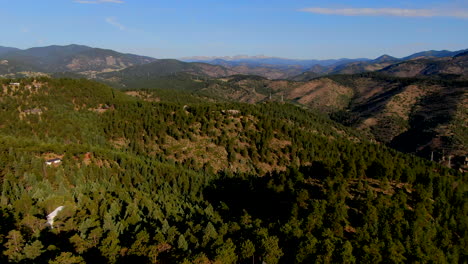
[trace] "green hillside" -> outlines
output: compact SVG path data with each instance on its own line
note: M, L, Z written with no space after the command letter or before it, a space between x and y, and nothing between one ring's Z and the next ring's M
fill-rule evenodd
M171 76L135 79L134 83L127 82L128 86L115 86L138 93L138 88L142 87L157 100L161 99L159 94L179 94L183 91L202 100L220 100L251 103L270 102L287 102L327 114L340 123L353 127L369 137L404 152L416 154L428 159L432 156L435 161L448 165L448 156L452 158L451 166L467 169L464 160L468 152L468 146L466 121L467 117L467 82L460 80L445 80L422 77L395 77L376 72L350 75L334 75L318 78L303 82L284 80L270 80L259 76L237 75L220 78L208 78L179 73ZM153 93L153 89L160 90Z
M151 63L129 67L119 71L101 73L96 76L96 79L117 87L127 89L153 89L157 88L162 89L179 89L189 90L198 89L204 87L203 81L207 81L211 77L227 76L237 73L221 66L202 63L189 63L171 59L162 59Z
M0 199L0 263L308 263L364 263L385 261L398 263L417 262L458 263L466 261L467 225L466 175L368 141L353 130L332 121L325 116L290 104L272 102L253 104L207 101L200 95L192 96L187 91L176 92L171 96L159 90L126 94L99 83L83 80L38 78L17 80L2 80L0 100L0 172L2 193ZM64 206L50 227L45 217L59 206ZM60 157L61 163L48 166L44 161Z

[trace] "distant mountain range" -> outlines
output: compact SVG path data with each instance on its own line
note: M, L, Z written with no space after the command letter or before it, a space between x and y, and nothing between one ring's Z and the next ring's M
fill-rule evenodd
M237 72L244 74L256 74L271 79L281 79L292 78L295 80L305 80L325 75L336 74L352 74L379 70L396 63L414 59L425 58L429 59L434 58L451 57L468 50L450 51L445 50L439 51L431 50L416 53L402 58L396 58L389 55L383 55L373 60L365 58L350 59L344 58L340 59L318 60L298 60L282 58L261 56L255 56L251 57L247 56L219 57L193 57L183 58L182 60L188 62L201 62L223 66Z
M236 56L232 57L198 57L184 58L181 60L188 62L200 62L224 66L242 74L253 74L262 76L271 79L283 79L298 75L314 66L330 67L344 64L370 60L365 58L349 59L344 58L342 59L316 60L302 60L282 58L273 57L257 56L250 57L246 56Z
M348 74L353 74L376 71L388 75L398 77L428 77L442 79L451 79L468 80L468 51L462 49L462 51L446 53L442 52L436 53L442 56L447 54L454 55L448 57L420 56L425 53L418 53L418 56L408 56L412 58L407 60L399 59L385 55L371 61L346 64L332 68L320 67L315 67L289 79L300 81L307 81L325 75ZM432 52L427 52L427 54L435 54Z
M340 64L335 64L328 66L315 65L315 66L292 78L294 80L300 81L307 80L318 77L318 76L338 74L353 74L365 72L370 72L374 71L379 70L387 66L391 65L400 61L400 59L387 55L383 55L373 60L360 61L348 62Z
M443 57L451 57L468 50L467 48L463 50L453 51L443 50L439 51L433 50L418 52L405 57L399 58L394 57L385 54L373 60L368 58L361 58L351 59L347 58L318 60L312 59L292 59L276 57L270 57L262 55L254 56L241 55L233 56L197 56L180 58L181 61L190 62L202 62L214 64L223 63L228 63L232 65L237 65L245 63L253 64L266 65L300 66L305 68L315 66L315 65L328 66L357 62L367 61L382 62L390 60L398 60L402 61L422 57L434 57L438 58Z
M338 74L351 74L381 70L387 72L403 72L402 68L406 67L404 62L417 60L410 65L418 64L420 68L424 63L441 58L450 58L468 50L452 51L443 50L439 51L430 50L416 53L403 58L396 58L388 55L384 55L372 60L367 58L318 60L302 60L262 56L247 56L243 55L231 57L197 57L183 58L183 61L173 60L162 60L159 64L157 59L145 56L121 53L111 50L72 44L65 46L57 46L37 47L24 50L10 47L0 47L0 75L12 75L22 72L58 73L63 72L78 73L90 78L95 78L102 73L119 71L131 67L128 71L116 75L128 74L136 76L135 72L140 71L147 76L152 75L159 77L167 73L173 74L180 72L186 72L191 74L212 77L218 77L223 74L227 76L239 74L260 76L270 79L290 79L298 81L306 81L320 76ZM401 65L391 70L386 68L393 65ZM445 61L441 59L438 64Z
M402 58L397 58L387 55L383 55L373 60L359 61L337 64L326 66L316 65L304 71L300 74L291 78L298 81L309 80L323 75L344 74L354 74L358 73L378 71L395 64L404 63L408 61L419 60L425 59L427 63L440 58L450 58L458 54L461 54L467 51L466 48L465 50L453 51L427 51L421 52Z
M265 65L288 66L298 66L306 68L316 65L328 66L336 64L347 63L357 61L365 61L370 60L366 58L348 59L346 58L338 59L316 60L312 59L308 60L292 59L275 57L257 56L248 56L238 55L240 56L226 57L190 57L182 58L181 61L192 62L203 62L213 64L223 63L227 63L233 65L240 65L244 64L255 65Z

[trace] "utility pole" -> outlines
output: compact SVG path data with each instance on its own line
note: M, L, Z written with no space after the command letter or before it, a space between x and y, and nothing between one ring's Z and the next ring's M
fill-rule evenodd
M46 166L44 162L43 163L42 167L43 171L43 178L46 179L47 177L47 175Z

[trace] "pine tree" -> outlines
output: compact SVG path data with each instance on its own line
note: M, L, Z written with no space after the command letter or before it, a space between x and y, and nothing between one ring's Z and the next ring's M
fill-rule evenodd
M240 255L241 259L245 259L252 258L252 260L254 259L255 249L255 245L248 239L242 243L241 246L240 251Z
M236 247L230 238L226 240L223 245L216 250L216 256L215 260L225 264L232 264L236 263L238 258L236 252Z
M48 263L53 264L85 264L85 262L83 258L82 257L73 255L71 252L62 252L60 255L53 260Z
M184 251L187 251L188 249L188 244L183 234L182 233L179 237L177 242L178 248Z
M267 263L275 264L279 262L280 258L283 256L283 252L279 246L279 240L277 237L273 236L269 236L262 240L262 248L264 253L263 256L263 260Z
M7 242L4 245L6 249L3 253L3 254L7 256L10 261L15 262L19 262L25 258L25 254L24 256L23 251L25 245L25 241L22 235L19 231L15 230L11 230L8 234L7 238Z

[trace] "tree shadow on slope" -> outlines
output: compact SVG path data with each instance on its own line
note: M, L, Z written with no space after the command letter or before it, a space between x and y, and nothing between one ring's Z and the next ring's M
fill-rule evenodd
M302 173L294 169L291 169L286 172L271 173L260 177L256 176L238 177L223 177L212 182L210 186L204 190L204 197L214 206L218 207L225 217L233 219L243 214L245 210L253 217L262 219L266 221L283 221L289 218L293 204L296 203L296 188L298 188L299 181L302 181Z
M432 94L423 99L415 108L412 113L409 122L410 129L394 138L391 142L389 146L401 151L411 153L418 153L427 157L431 150L441 148L450 148L450 139L442 136L439 128L452 122L454 119L460 99L464 92L462 87L445 88L440 92ZM436 141L441 144L435 144Z
M292 202L292 197L290 193L283 191L274 190L269 188L263 183L265 179L261 178L251 178L247 179L235 178L226 178L217 180L206 190L204 195L213 205L218 207L227 217L233 219L243 214L244 210L254 217L267 220L288 219Z
M278 221L282 222L288 219L291 215L291 211L295 204L297 204L298 194L301 190L309 190L312 196L309 198L319 199L323 199L323 190L319 187L304 183L304 174L309 178L313 178L320 181L332 176L333 172L326 166L320 162L314 162L314 166L309 166L298 168L290 168L284 172L275 172L262 176L232 177L223 177L212 182L204 191L204 197L223 214L223 216L233 220L242 215L246 212L253 217L261 219L265 221Z

